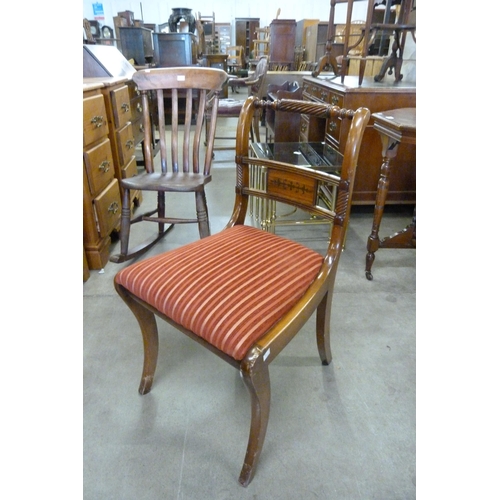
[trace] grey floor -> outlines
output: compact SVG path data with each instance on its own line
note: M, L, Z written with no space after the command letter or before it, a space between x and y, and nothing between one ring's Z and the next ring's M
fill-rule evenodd
M333 302L332 339L333 363L322 367L316 348L313 319L270 366L272 390L271 414L266 439L254 481L245 489L237 481L247 445L251 403L237 371L168 325L160 321L160 359L152 392L144 397L137 392L142 366L142 341L135 319L112 287L114 274L125 265L109 263L102 271L91 271L90 279L83 285L84 418L83 481L85 500L232 499L294 499L399 500L416 498L416 342L416 250L378 250L370 282L364 276L366 241L371 229L372 211L356 206L352 214L345 248L339 265ZM223 228L232 210L235 170L231 160L235 151L216 152L212 181L207 188L212 233ZM326 240L326 226L279 226L276 231L320 249ZM196 226L178 226L147 255L157 254L198 238ZM387 210L381 226L381 237L402 229L411 221L411 211ZM190 210L195 201L182 196L170 198L172 210ZM144 223L133 235L138 238L155 227ZM150 201L146 196L140 210Z

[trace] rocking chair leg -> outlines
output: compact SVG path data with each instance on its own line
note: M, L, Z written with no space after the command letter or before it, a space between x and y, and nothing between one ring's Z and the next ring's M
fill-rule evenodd
M195 191L195 198L197 215L200 238L210 236L210 231L207 205L205 191L204 190L200 191Z
M332 359L330 343L330 326L331 306L331 302L328 295L332 292L327 292L323 298L317 309L316 316L316 327L317 345L321 361L323 365L329 365Z
M127 255L128 253L129 240L130 230L131 214L130 201L130 192L128 189L124 189L123 195L122 206L121 226L120 231L120 249L121 255Z
M240 372L245 383L251 395L251 404L252 410L250 434L247 449L243 466L240 473L239 482L246 487L251 481L255 475L256 467L262 448L266 433L269 418L270 404L270 382L268 366L261 360L257 361L258 366L242 367Z
M160 218L164 218L165 216L165 193L159 190L158 195L158 217ZM161 234L164 232L165 224L163 223L158 223L158 233Z

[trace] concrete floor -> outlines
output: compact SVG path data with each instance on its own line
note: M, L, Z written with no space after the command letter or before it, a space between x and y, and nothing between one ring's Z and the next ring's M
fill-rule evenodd
M256 476L248 488L241 487L237 481L246 448L250 417L250 400L236 370L165 323L159 321L160 357L152 392L144 397L137 393L142 367L142 339L135 319L115 291L111 280L123 265L109 263L103 271L91 271L91 277L83 286L84 415L83 480L85 500L142 500L175 499L196 500L273 499L403 500L416 498L415 435L416 387L416 250L378 250L373 268L374 281L366 280L364 272L367 239L372 224L372 209L354 206L344 252L339 265L333 302L332 339L333 362L327 368L321 365L316 347L313 318L271 366L272 402L268 430ZM222 229L232 211L235 170L231 160L235 151L217 152L213 169L213 180L207 188L212 234ZM297 238L319 250L325 243L326 225L277 228L278 233ZM190 225L177 227L147 255L168 250L198 238L197 227ZM405 227L411 221L411 210L385 212L380 236L386 236ZM171 208L194 207L194 198L171 196ZM155 228L145 223L133 227L135 239Z

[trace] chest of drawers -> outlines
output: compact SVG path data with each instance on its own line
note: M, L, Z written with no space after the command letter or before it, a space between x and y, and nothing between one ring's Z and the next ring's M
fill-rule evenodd
M114 79L103 81L102 91L109 120L111 148L115 165L115 175L118 180L131 177L137 174L137 160L135 154L135 149L145 135L141 131L142 117L137 111L138 102L135 98L135 84L128 79ZM131 197L131 204L139 205L142 200L142 193L135 191ZM138 139L134 135L135 129L140 133ZM134 95L133 105L132 106L130 95Z
M339 79L332 80L310 77L303 77L303 99L335 105L355 110L359 107L366 107L373 113L390 109L416 107L416 83L398 82L375 82L373 77L366 77L360 87L356 76L346 76L343 85ZM373 129L373 119L371 119L364 135L360 153L353 195L353 204L375 204L382 152L382 147L379 134ZM390 185L386 203L399 204L414 204L416 199L415 145L401 145L391 175ZM341 124L340 120L325 120L301 116L300 141L312 142L325 141L328 146L343 154L348 133L348 123Z
M110 137L110 129L104 96L99 85L84 87L83 96L83 241L87 264L89 269L101 269L108 262L109 256L110 234L119 226L121 211L121 198L118 180L115 176L115 160L113 156Z
M121 208L120 180L137 174L136 146L144 140L140 102L134 83L127 77L93 78L84 79L84 121L83 125L84 141L84 245L89 269L102 269L109 259L110 234L119 231ZM131 197L131 205L139 206L142 200L142 193L136 190Z

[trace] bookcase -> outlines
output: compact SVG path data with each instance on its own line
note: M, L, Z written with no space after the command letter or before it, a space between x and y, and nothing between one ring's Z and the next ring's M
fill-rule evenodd
M255 30L260 27L260 18L235 18L235 46L242 46L244 49L245 59L247 60L251 59L250 53L253 49L253 42Z

